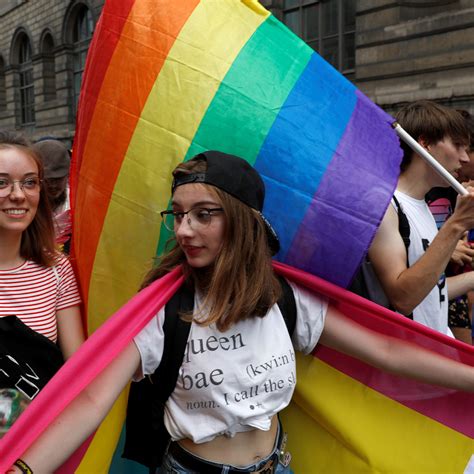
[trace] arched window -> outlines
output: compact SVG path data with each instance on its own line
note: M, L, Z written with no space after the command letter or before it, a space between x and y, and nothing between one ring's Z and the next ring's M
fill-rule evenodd
M19 82L20 110L20 124L24 125L35 123L34 83L33 72L32 54L30 42L26 34L23 34L18 40L18 60Z
M284 0L283 19L284 23L336 68L345 74L352 74L355 66L355 0Z
M6 110L6 91L5 72L5 63L3 57L0 56L0 112Z
M56 99L56 74L55 67L54 44L52 35L48 32L43 34L41 43L42 65L43 87L43 94L45 102Z
M92 14L89 8L84 5L81 5L74 16L74 19L72 33L73 53L74 57L73 62L73 71L74 107L76 111L79 98L81 83L86 60L87 53L92 35L94 26Z

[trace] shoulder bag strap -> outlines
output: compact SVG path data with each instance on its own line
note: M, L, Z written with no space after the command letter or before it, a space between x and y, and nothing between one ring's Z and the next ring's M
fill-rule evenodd
M291 287L285 278L279 275L277 275L281 285L282 289L282 295L277 303L283 316L286 325L291 338L294 331L296 323L296 318L297 312L296 303L293 291Z

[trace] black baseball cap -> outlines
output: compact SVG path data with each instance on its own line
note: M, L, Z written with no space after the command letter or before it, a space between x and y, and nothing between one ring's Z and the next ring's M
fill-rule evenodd
M275 231L262 213L265 195L265 185L259 173L245 160L237 156L217 151L210 150L194 156L191 160L202 160L207 162L207 169L205 172L188 174L179 174L175 176L172 185L172 194L178 186L191 183L203 183L212 185L226 192L258 212L265 223L269 245L272 255L276 254L280 248L279 240Z

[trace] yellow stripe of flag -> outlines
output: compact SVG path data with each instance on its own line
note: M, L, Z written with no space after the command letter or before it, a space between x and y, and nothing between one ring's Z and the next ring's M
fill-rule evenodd
M289 432L289 448L292 454L292 467L295 473L301 474L317 460L318 470L327 474L356 473L372 473L377 465L377 472L414 474L423 472L430 473L463 473L473 452L473 440L385 396L311 356L304 356L297 353L298 378L296 392L291 405L284 412L282 417L285 430ZM366 415L369 406L370 416Z
M205 0L200 3L186 23L171 50L146 103L131 141L116 184L104 224L94 264L89 296L89 327L91 331L97 328L107 316L135 293L146 271L151 265L159 237L160 217L158 212L167 207L170 190L170 171L182 160L207 109L228 70L244 45L269 14L254 1L244 2L253 7L253 11L242 3L231 0L219 0L219 9L215 8L215 0ZM83 474L98 472L98 465L109 464L123 424L126 404L126 395L122 394L111 413L101 426L77 472ZM135 229L146 229L137 242Z

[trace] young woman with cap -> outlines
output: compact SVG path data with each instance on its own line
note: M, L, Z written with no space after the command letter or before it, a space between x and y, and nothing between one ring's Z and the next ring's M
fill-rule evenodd
M289 472L288 457L282 454L283 433L277 415L290 402L296 381L294 349L309 353L318 342L394 373L411 377L427 382L470 391L474 391L474 369L397 340L387 340L349 320L339 313L323 298L292 285L297 314L295 326L291 339L277 302L283 290L271 267L271 255L278 250L278 238L263 216L264 185L258 173L242 159L210 150L177 167L173 173L172 210L161 213L166 225L174 230L175 244L145 280L145 285L178 265L182 264L187 284L194 288L194 311L181 316L192 320L191 327L177 383L165 407L164 422L172 438L160 472L186 473ZM160 362L164 344L163 327L164 311L160 312L121 354L68 408L61 416L12 468L11 472L50 472L62 463L99 423L130 378L139 379L154 372Z
M42 373L39 357L27 343L21 344L22 338L33 334L33 340L38 342L38 347L53 347L57 342L65 359L71 356L84 340L79 308L80 298L72 267L67 259L56 251L54 244L54 230L51 212L47 198L42 187L43 171L41 160L24 137L8 132L0 132L0 325L3 331L15 328L15 335L19 330L18 341L18 349L25 357L24 361L7 343L12 343L12 334L2 332L2 356L8 355L19 360L17 365L28 364L36 373ZM20 384L15 379L23 374L15 370L4 356L0 365L0 387L20 387L27 398L33 398L41 387L42 381L32 376ZM31 329L42 336L37 336Z

